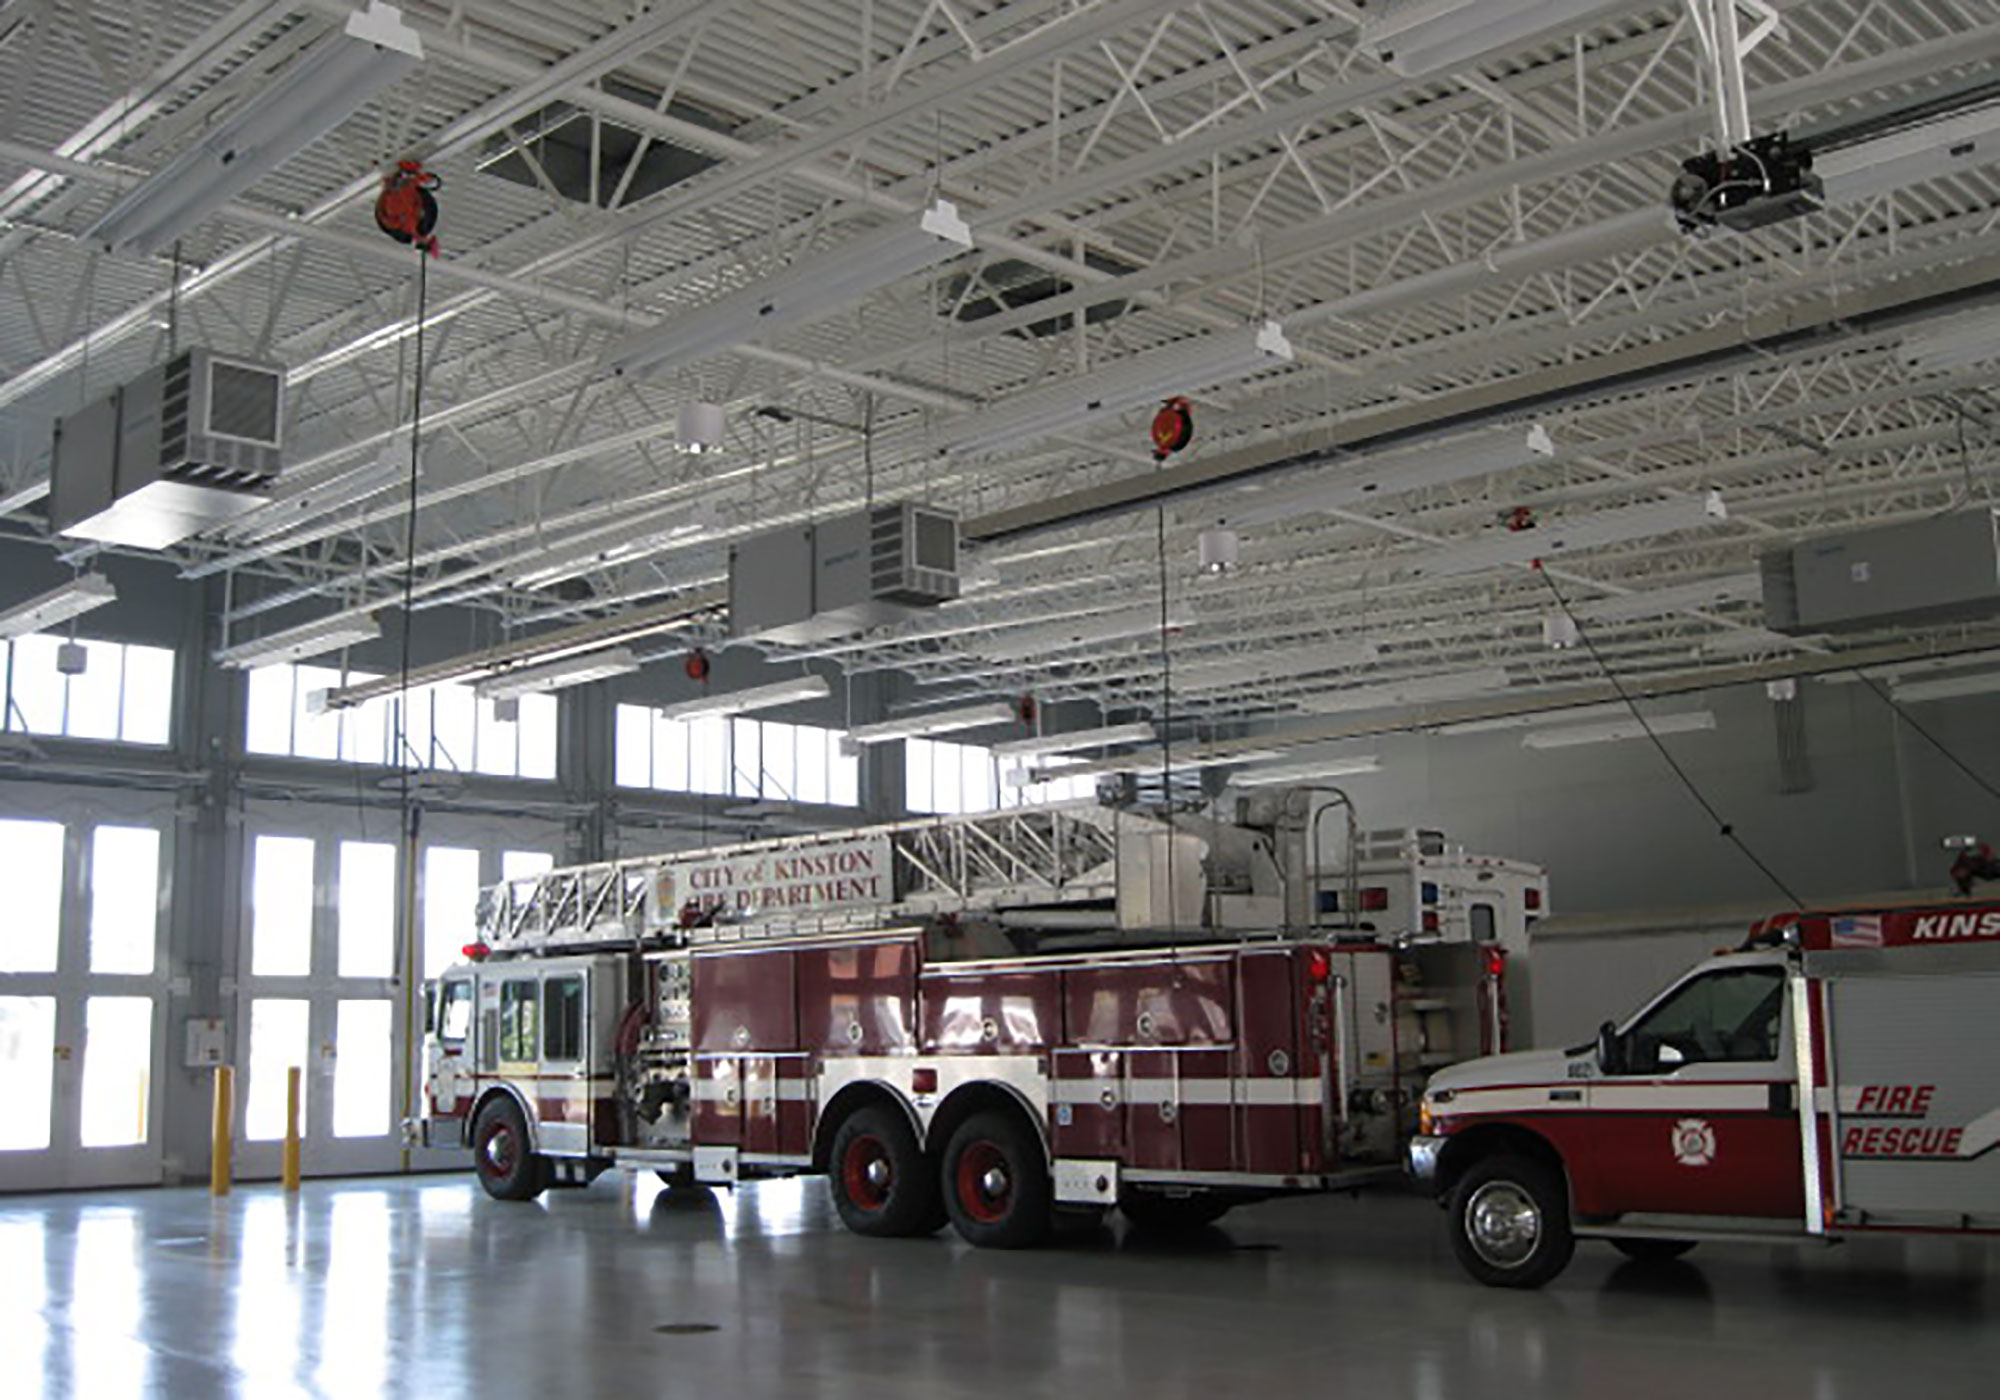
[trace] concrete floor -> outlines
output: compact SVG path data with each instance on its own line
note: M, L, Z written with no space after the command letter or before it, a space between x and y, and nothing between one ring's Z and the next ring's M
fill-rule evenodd
M762 1184L733 1195L667 1191L615 1178L529 1206L500 1205L460 1177L310 1183L296 1202L261 1186L216 1203L196 1190L0 1197L0 1385L6 1395L179 1396L756 1396L1154 1398L1165 1400L1297 1396L1616 1400L1848 1400L2000 1394L2000 1249L1952 1241L1878 1242L1810 1254L1766 1247L1706 1247L1679 1264L1641 1268L1594 1244L1550 1290L1526 1295L1485 1290L1464 1279L1449 1256L1436 1210L1408 1196L1288 1201L1246 1209L1194 1240L1164 1245L1105 1226L1028 1255L973 1251L952 1238L871 1242L841 1231L818 1180Z

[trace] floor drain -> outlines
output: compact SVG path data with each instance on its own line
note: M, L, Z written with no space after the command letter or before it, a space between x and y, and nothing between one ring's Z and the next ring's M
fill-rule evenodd
M720 1330L719 1325L700 1322L682 1322L657 1325L653 1330L656 1334L667 1335L696 1335L716 1332Z

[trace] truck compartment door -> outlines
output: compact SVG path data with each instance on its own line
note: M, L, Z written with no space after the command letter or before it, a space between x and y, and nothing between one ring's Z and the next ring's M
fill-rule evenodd
M2000 974L1956 970L1949 974L1917 976L1854 975L1829 978L1823 985L1831 1092L1828 1133L1822 1138L1822 1178L1831 1191L1835 1222L1852 1226L1904 1224L1993 1229L2000 1226L2000 1030Z

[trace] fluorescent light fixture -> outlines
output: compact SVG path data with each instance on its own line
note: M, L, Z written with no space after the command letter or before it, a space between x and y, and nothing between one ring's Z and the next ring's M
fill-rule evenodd
M1112 420L1132 408L1231 382L1291 363L1295 354L1279 323L1269 321L1237 331L1195 337L1111 363L1094 373L1012 396L945 426L940 435L948 452L964 455L985 454L1057 434L1081 430Z
M566 658L503 672L477 684L474 692L478 698L498 701L516 699L525 695L545 693L636 672L641 666L630 647L619 646L604 651Z
M1192 771L1280 757L1284 750L1264 748L1219 754L1203 748L1175 746L1170 752L1164 748L1150 748L1094 762L1086 766L1089 772L1130 773L1141 776L1161 774L1170 766L1175 772ZM1061 765L1037 772L1044 772L1051 778L1075 775ZM1086 765L1072 765L1080 769Z
M1715 715L1709 710L1649 717L1643 724L1635 717L1590 724L1540 729L1523 736L1523 748L1542 750L1642 739L1652 735L1671 735L1715 730Z
M1935 372L1961 368L2000 358L2000 315L1990 308L1983 311L1946 319L1912 333L1902 344L1898 357L1906 364L1916 369Z
M1363 21L1358 41L1394 71L1407 77L1419 77L1461 64L1489 52L1521 46L1550 31L1578 27L1606 12L1631 7L1632 0L1404 0Z
M1315 779L1344 777L1381 772L1380 757L1370 755L1344 758L1327 758L1245 768L1231 775L1230 784L1240 787L1273 786Z
M1608 623L1667 616L1678 612L1711 610L1731 604L1761 599L1762 577L1756 574L1740 574L1656 588L1643 589L1629 596L1612 597L1578 605L1573 608L1575 615L1584 621Z
M1892 698L1898 703L1916 703L2000 692L2000 672L1984 672L1975 674L1896 684L1891 691Z
M122 197L83 236L110 252L153 256L171 245L186 231L339 125L377 94L416 68L423 57L421 42L397 8L376 1L349 16L341 32L325 35L255 94L233 108L185 150Z
M706 527L698 522L685 522L666 528L655 528L638 535L606 541L574 550L556 550L523 563L509 581L517 586L527 588L544 587L599 570L647 557L670 543L699 536Z
M225 539L236 544L260 543L280 535L312 518L346 508L409 479L410 469L406 446L400 459L388 448L373 461L335 475L271 501L227 523L220 532Z
M2000 104L1994 104L1920 123L1848 146L1815 153L1814 172L1822 181L1828 204L1859 202L1921 181L1960 174L2000 159Z
M1601 704L1522 714L1518 714L1441 726L1435 732L1441 735L1460 736L1538 727L1555 724L1574 724L1583 720L1610 719L1629 714L1629 707L1617 702L1606 702Z
M757 337L784 330L862 298L894 282L973 249L972 231L949 201L939 199L916 220L860 237L822 257L806 257L772 276L633 335L606 349L598 368L621 375L660 374L700 360Z
M1682 497L1570 519L1547 521L1528 531L1490 531L1486 536L1455 542L1417 556L1409 571L1424 578L1448 578L1584 552L1594 549L1725 523L1729 515L1719 491L1710 490L1705 495Z
M1159 633L1163 622L1160 609L1140 607L1076 617L1059 622L1006 633L991 641L973 643L969 650L991 661L1032 660L1051 652ZM1193 625L1193 615L1184 609L1170 608L1164 623L1169 630L1178 630Z
M1737 656L1768 652L1786 652L1794 650L1825 650L1830 640L1823 634L1796 636L1757 626L1745 626L1720 633L1700 643L1698 649L1703 656Z
M293 663L381 637L381 629L371 614L336 614L224 648L215 653L217 662L227 669L249 669L274 664Z
M812 675L742 690L706 696L659 707L657 712L663 719L686 720L737 714L827 697L831 688L824 677Z
M1172 678L1176 690L1191 693L1221 690L1262 681L1294 679L1321 672L1348 669L1371 664L1379 658L1379 647L1373 642L1359 641L1274 652L1261 657L1239 654L1192 660L1174 660Z
M11 639L46 630L116 600L117 593L110 581L100 573L92 572L78 577L48 592L0 612L0 639Z
M1289 522L1300 516L1361 505L1374 498L1455 483L1483 475L1548 462L1556 456L1556 445L1548 432L1538 424L1527 429L1509 428L1490 430L1435 445L1370 455L1317 473L1312 479L1277 489L1249 488L1238 493L1239 504L1225 513L1230 523L1245 528Z
M1015 722L1019 718L1014 706L1007 702L987 702L967 706L921 713L849 729L847 737L856 743L864 745Z
M1295 699L1300 708L1313 713L1335 713L1466 698L1506 689L1511 680L1503 667L1414 677L1405 680L1343 690L1317 693Z
M1152 723L1136 722L1093 729L1053 733L995 744L992 750L996 758L1025 757L1068 754L1115 745L1155 742L1157 733Z

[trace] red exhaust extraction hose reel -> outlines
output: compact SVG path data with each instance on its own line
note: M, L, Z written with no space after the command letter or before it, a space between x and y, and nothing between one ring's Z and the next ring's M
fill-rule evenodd
M1151 432L1155 460L1160 461L1185 448L1192 439L1194 431L1190 400L1177 396L1165 401L1153 420Z
M402 243L413 246L433 256L437 256L438 246L434 233L439 217L439 206L433 192L442 187L442 179L413 160L399 161L397 169L383 177L383 187L374 205L375 221L384 233Z

